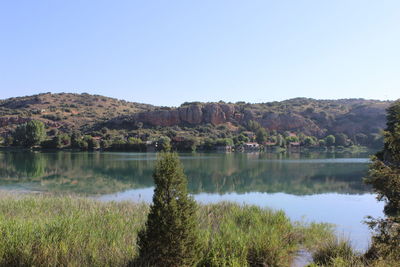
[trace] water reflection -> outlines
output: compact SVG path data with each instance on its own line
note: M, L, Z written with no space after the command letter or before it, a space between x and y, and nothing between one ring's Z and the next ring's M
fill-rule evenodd
M322 154L317 153L303 154L267 154L261 153L239 154L231 154L182 154L181 158L187 175L189 179L189 190L193 193L232 193L262 192L271 193L280 192L296 195L309 195L330 192L352 194L368 193L371 189L362 183L362 177L366 174L368 162L368 154L348 155ZM47 153L31 152L0 152L0 187L20 187L35 190L69 193L90 194L109 194L131 189L148 188L154 185L151 177L156 158L156 154L130 153L108 153L62 152Z

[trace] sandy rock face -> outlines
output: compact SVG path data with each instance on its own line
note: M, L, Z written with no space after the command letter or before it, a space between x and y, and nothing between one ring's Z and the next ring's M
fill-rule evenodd
M204 107L204 120L202 120L206 123L210 123L214 125L217 125L223 123L227 121L227 119L220 105L216 104L206 104Z
M178 110L174 109L172 110L159 110L143 113L139 113L134 117L135 121L139 121L150 125L157 126L171 126L180 124L180 118Z
M350 136L360 132L375 132L384 127L385 121L385 111L384 107L371 105L359 106L348 111L342 114L333 114L337 117L328 116L325 112L286 112L261 111L233 104L219 103L194 103L176 108L161 108L156 110L136 113L124 118L117 118L111 121L116 125L128 126L135 125L139 122L149 126L161 126L190 125L194 126L209 123L214 125L227 124L246 126L249 121L252 120L259 122L263 127L269 130L301 132L307 135L319 137L323 137L329 132L343 132Z
M134 121L140 121L146 124L154 126L170 126L182 124L189 124L194 125L202 123L209 123L216 125L227 122L234 117L235 110L233 105L225 104L219 104L212 103L203 105L195 104L174 109L166 110L158 110L149 112L145 112L139 113L134 116Z
M303 117L300 115L292 113L293 114L283 114L269 113L265 114L264 118L260 121L261 125L271 130L275 130L282 131L280 130L296 131L300 130L306 134L317 136L322 136L326 132L322 129L311 120Z
M203 114L202 107L199 105L189 105L191 106L182 107L178 108L179 112L179 115L181 122L185 122L191 124L198 124L202 122L203 118Z

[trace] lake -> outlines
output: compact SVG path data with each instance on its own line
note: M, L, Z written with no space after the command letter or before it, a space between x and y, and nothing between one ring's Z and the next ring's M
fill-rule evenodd
M350 238L356 248L363 250L368 246L370 232L362 222L367 215L382 216L383 204L376 201L370 187L363 184L362 179L367 173L369 158L367 153L351 154L320 153L284 154L254 153L197 153L195 154L180 154L188 180L189 191L199 203L210 203L224 201L232 201L243 204L250 204L284 210L292 220L324 222L336 224L338 234ZM84 195L105 201L121 201L125 200L151 202L153 191L152 173L157 154L149 153L69 152L21 152L1 151L0 156L0 189L18 193L35 191Z

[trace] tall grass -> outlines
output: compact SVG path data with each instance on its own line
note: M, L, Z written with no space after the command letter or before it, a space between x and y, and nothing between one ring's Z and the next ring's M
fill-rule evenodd
M142 228L147 217L148 205L131 203L105 203L83 198L34 195L16 196L2 193L0 197L0 266L125 266L137 256L136 238L138 231ZM308 225L293 223L280 211L276 212L251 206L244 206L228 203L221 203L212 205L201 205L197 214L201 230L202 256L199 266L289 266L298 249L314 249L328 236L333 236L329 226L322 224L312 224Z
M379 258L369 259L366 255L354 250L349 241L345 239L331 238L323 242L320 247L315 250L313 254L313 263L306 267L399 267L400 265L399 261L394 257L388 256L384 258Z
M136 255L136 233L142 226L146 217L148 208L145 204L111 203L99 203L92 200L66 197L55 197L33 196L18 198L8 196L0 198L0 265L5 266L119 266L126 264L128 260Z

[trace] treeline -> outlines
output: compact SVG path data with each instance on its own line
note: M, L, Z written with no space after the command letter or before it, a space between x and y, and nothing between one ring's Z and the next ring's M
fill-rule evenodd
M29 148L38 147L45 149L64 149L97 150L151 152L171 149L177 151L211 151L215 150L230 151L242 151L248 149L250 144L252 150L283 150L292 148L323 149L334 148L341 149L356 146L381 147L383 140L383 136L379 134L367 135L360 133L351 138L344 133L330 134L322 138L306 135L302 133L269 131L262 127L258 122L250 120L246 126L233 130L224 125L216 127L209 125L200 126L193 128L167 127L151 129L120 130L110 129L103 127L98 130L89 130L85 133L80 131L69 132L47 127L40 120L32 120L28 122L18 125L12 133L0 139L3 146L13 146Z

